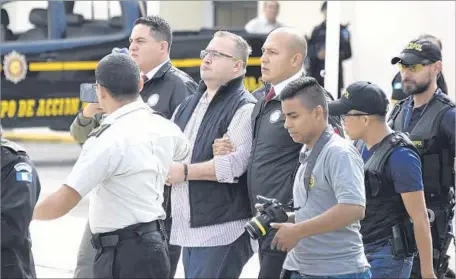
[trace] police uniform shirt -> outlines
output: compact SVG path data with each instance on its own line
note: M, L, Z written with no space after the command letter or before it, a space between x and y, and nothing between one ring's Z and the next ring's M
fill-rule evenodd
M94 189L89 208L89 222L92 233L105 233L143 222L148 222L165 218L165 212L162 206L165 180L170 166L173 160L184 158L189 151L188 141L178 127L170 121L156 114L152 114L151 110L141 99L124 106L107 116L100 127L94 131L84 145L80 156L68 178L66 184L79 193L82 198Z

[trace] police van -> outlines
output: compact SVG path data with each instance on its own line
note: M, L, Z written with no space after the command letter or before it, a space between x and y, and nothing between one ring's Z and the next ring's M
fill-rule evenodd
M1 8L0 50L1 58L1 104L0 111L2 126L6 128L46 127L56 130L68 130L75 116L86 104L79 100L80 84L95 82L94 71L100 59L111 52L114 47L128 47L130 34L136 19L147 14L147 1L10 1L0 0ZM212 29L203 29L195 32L174 32L171 55L172 63L191 75L195 81L199 81L200 50L205 48L216 30ZM252 45L252 54L244 83L251 92L261 86L260 55L265 36L249 34L242 30L229 30L244 37Z

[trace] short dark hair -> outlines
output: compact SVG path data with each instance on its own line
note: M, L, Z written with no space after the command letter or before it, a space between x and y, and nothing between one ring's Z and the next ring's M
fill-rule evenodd
M320 86L315 78L311 77L302 76L288 84L283 90L280 94L280 100L282 101L293 98L298 97L301 99L301 102L307 109L312 110L318 106L322 106L325 115L328 115L328 105L326 96L325 89Z
M172 50L171 49L172 41L173 37L172 34L172 30L168 22L162 18L154 15L150 15L150 16L138 18L134 23L134 26L140 24L148 26L150 29L151 36L158 41L166 41L168 44L168 51Z
M96 82L100 85L106 88L114 99L118 100L133 99L138 97L139 92L140 70L136 63L127 55L120 53L114 53L106 56L100 60L95 71Z

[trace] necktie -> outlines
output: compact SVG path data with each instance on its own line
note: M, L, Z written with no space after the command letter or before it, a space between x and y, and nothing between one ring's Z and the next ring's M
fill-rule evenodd
M274 89L272 86L271 88L267 95L266 96L265 103L267 104L273 97L274 99L275 93Z
M142 75L143 83L145 83L149 80L147 76L148 75Z

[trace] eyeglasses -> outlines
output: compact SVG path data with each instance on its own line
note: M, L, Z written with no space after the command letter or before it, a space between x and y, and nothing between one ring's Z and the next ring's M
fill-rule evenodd
M231 59L235 61L242 61L242 60L231 55L227 54L214 50L209 50L205 49L207 50L201 50L200 54L200 58L203 59L207 56L209 55L214 58L219 58L223 57Z
M423 68L423 67L431 64L433 63L427 62L429 63L424 63L409 65L401 63L399 63L397 64L400 71L404 71L404 70L408 69L412 72L420 72Z

